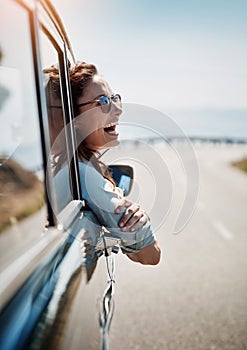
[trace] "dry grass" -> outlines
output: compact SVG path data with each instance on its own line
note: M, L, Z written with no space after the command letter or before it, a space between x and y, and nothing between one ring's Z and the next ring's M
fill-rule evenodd
M23 168L16 162L10 159L0 158L0 186L1 190L0 197L0 232L4 230L9 225L14 222L18 221L30 215L42 207L44 203L44 190L43 183L38 179L34 173Z
M247 158L243 158L243 159L233 163L232 162L233 166L234 166L247 173Z

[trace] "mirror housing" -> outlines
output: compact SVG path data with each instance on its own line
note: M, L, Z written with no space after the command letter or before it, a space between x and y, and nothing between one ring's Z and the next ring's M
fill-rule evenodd
M128 165L109 165L108 167L111 174L117 186L123 190L124 196L126 196L130 193L133 183L134 172L132 167Z

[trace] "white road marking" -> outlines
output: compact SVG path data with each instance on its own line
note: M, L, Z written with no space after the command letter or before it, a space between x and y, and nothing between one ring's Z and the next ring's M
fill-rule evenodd
M233 234L219 221L215 221L214 220L213 225L218 232L224 239L229 240L233 239Z

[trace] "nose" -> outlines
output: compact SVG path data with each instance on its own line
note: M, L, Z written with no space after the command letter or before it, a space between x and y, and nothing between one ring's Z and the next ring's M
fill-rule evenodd
M112 102L111 114L112 116L116 116L120 117L120 116L122 113L122 107L113 101Z

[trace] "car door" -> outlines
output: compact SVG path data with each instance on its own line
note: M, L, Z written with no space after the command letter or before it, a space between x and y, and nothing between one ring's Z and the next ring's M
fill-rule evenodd
M86 207L81 195L73 126L72 119L73 115L68 74L68 67L75 62L72 48L60 17L49 1L26 1L19 0L1 3L1 46L1 107L0 112L2 129L1 142L1 218L1 292L0 338L3 349L54 348L68 348L72 337L76 345L76 333L81 343L72 348L93 349L108 348L108 332L113 313L114 277L114 261L112 252L115 242L111 242L104 237L104 232L91 211ZM61 207L60 197L52 162L54 141L52 123L56 123L56 114L51 109L51 98L44 69L54 63L58 63L62 105L58 112L62 114L63 141L65 146L64 159L65 176L62 184L68 187L68 194ZM80 335L77 329L79 323Z

